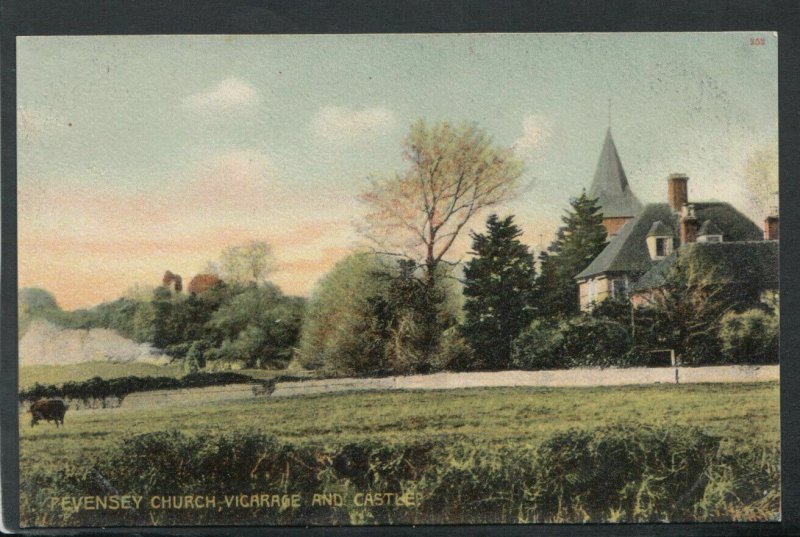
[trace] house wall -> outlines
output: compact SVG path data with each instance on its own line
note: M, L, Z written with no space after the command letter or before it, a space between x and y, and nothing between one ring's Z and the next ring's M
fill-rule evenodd
M603 275L585 280L579 284L579 290L580 306L582 310L588 310L593 302L599 302L611 296L611 281L606 276ZM592 285L594 282L594 294L592 294Z

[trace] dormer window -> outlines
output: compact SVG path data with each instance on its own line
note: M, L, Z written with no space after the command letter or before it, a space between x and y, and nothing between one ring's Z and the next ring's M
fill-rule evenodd
M656 247L656 257L662 258L666 256L666 244L667 238L663 237L656 237L655 241Z
M660 221L656 221L652 225L647 235L646 239L649 255L652 260L660 260L668 256L672 253L674 240L672 230L667 225Z
M697 242L705 243L718 242L723 242L723 232L710 220L706 220L699 229L697 236Z

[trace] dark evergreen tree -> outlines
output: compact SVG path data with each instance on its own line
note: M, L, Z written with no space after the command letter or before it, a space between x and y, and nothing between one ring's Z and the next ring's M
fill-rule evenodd
M540 275L537 281L537 309L540 316L550 318L571 316L580 313L578 287L575 276L585 269L606 245L607 232L602 223L603 217L596 199L589 198L584 190L581 195L570 202L571 208L562 219L565 225L557 232L556 238L546 250L539 255Z
M475 257L468 262L464 270L465 280L464 294L466 298L464 307L466 316L463 326L463 335L475 352L478 367L485 369L501 369L510 367L512 342L533 319L533 305L535 278L535 260L527 246L517 239L523 232L513 223L513 215L501 220L494 214L487 219L487 234L472 233L472 253Z

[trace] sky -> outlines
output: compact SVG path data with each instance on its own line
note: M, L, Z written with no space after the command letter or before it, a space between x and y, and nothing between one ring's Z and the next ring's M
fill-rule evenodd
M47 288L65 309L86 307L122 296L132 285L158 286L165 269L182 275L186 282L228 247L259 239L271 243L276 260L272 280L289 294L307 295L336 262L365 243L356 230L366 207L356 200L374 178L403 172L402 143L413 121L476 122L498 145L513 146L526 165L520 195L495 211L515 215L525 241L537 252L548 244L570 199L589 187L609 125L633 191L644 202L666 201L666 176L677 171L689 174L689 199L729 201L758 223L766 215L753 202L743 179L745 162L757 150L778 150L777 33L746 33L187 36L109 36L19 37L17 44L18 202L19 286ZM456 260L470 247L466 234L453 252ZM479 215L470 228L481 231L485 215Z

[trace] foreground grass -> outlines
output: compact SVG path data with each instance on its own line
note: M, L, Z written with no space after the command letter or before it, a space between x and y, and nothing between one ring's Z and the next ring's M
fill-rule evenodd
M366 392L164 406L150 406L67 412L65 427L44 424L31 429L28 416L22 414L20 432L21 512L26 525L197 524L397 523L643 521L672 520L772 520L779 515L779 387L776 383L710 384L577 388L490 388L430 391ZM431 500L419 510L388 510L350 507L299 511L152 511L140 514L84 511L71 518L46 506L53 495L109 494L100 473L127 491L144 494L224 494L219 487L232 487L232 492L282 490L361 492L421 487Z

